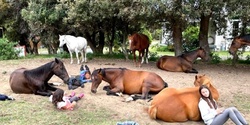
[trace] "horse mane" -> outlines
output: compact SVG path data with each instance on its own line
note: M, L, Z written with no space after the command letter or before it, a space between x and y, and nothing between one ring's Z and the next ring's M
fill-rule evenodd
M52 61L50 62L45 64L41 66L34 69L24 71L24 76L29 80L34 79L32 78L36 78L41 74L43 74L43 72L48 72L48 71L51 67L51 66L54 61Z
M119 69L123 71L128 69L126 68L102 68L104 69L101 68L99 69L98 69L94 71L93 70L93 75L95 71L96 73L98 70L98 73L102 75L104 78L106 76L106 72L105 71L109 69Z
M245 43L246 42L250 42L250 34L246 34L248 35L241 35L237 37L234 38L236 38L243 39Z

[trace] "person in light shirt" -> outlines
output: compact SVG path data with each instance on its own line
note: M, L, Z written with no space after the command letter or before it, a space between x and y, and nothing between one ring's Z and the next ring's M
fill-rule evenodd
M247 121L245 119L236 107L223 108L218 106L216 101L214 100L211 92L207 86L203 85L201 87L200 85L199 92L201 97L198 105L201 115L201 116L203 120L206 125L223 125L229 118L237 125L248 125Z
M64 92L65 91L59 88L54 92L54 94L49 97L49 99L56 108L64 110L73 110L76 105L76 102L81 99L84 95L82 92L79 96L76 96L74 92L70 95L69 96L65 96Z

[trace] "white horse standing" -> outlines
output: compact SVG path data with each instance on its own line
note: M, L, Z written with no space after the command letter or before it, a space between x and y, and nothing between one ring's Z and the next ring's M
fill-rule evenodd
M71 59L71 64L73 63L72 54L72 52L75 52L76 54L77 60L79 65L80 63L80 62L78 54L80 51L81 55L82 62L87 62L87 56L86 58L87 52L87 42L85 38L81 37L77 37L69 35L59 35L59 40L60 42L59 47L63 47L63 46L65 43L69 51Z

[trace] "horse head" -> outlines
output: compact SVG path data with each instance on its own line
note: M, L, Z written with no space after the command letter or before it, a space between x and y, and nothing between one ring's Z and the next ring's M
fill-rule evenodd
M55 61L52 63L51 67L55 75L62 79L65 83L67 83L69 79L69 76L65 67L62 61L56 58L55 57Z
M237 38L234 38L229 49L229 53L232 55L235 55L237 50L238 50L239 47L240 49L241 45L240 39L241 40L239 37L235 37Z
M94 70L91 75L91 82L92 80L91 91L92 93L96 93L98 91L96 90L102 81L102 80L104 73L104 69L96 69L98 70Z
M219 94L217 90L211 83L211 79L209 77L204 74L202 75L196 75L195 78L194 84L197 88L197 86L205 85L209 88L212 93L215 100L218 100L219 96Z
M63 47L64 44L66 44L65 37L67 36L63 35L59 35L59 40L60 44L59 42L59 47Z
M197 86L205 85L209 87L211 83L210 81L211 81L209 77L208 77L204 74L202 75L196 75L195 78L194 84L197 88Z
M202 47L201 46L198 50L198 55L202 60L207 61L208 60L208 56L206 54L206 50Z

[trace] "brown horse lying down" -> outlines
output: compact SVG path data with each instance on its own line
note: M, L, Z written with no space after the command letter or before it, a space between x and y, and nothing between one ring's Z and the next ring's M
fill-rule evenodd
M167 55L160 57L156 64L156 66L160 69L168 71L177 72L194 73L198 73L198 71L197 70L193 68L193 64L195 60L199 57L203 59L203 60L207 60L208 58L206 56L206 51L201 47L193 51L189 52L186 53L179 56L167 56Z
M55 60L41 66L37 68L29 70L25 68L16 69L10 76L9 83L10 83L10 87L12 90L12 91L16 93L33 94L45 96L50 96L52 93L49 91L55 91L57 88L50 86L48 82L53 75L55 75L62 79L65 83L68 82L69 78L69 76L62 61L58 60L60 59L55 58Z
M93 71L91 77L92 82L91 91L92 93L96 93L98 87L102 81L103 80L111 84L103 89L107 90L107 95L117 95L117 93L133 94L142 94L141 99L147 99L148 97L148 93L151 92L157 93L159 92L166 87L167 87L167 85L160 76L154 73L145 71L136 71L123 68L105 68L101 69L98 69Z
M183 122L189 120L196 121L201 120L200 111L199 113L198 104L200 98L199 91L199 86L203 85L207 85L210 89L215 99L218 100L219 96L217 89L213 87L210 80L207 76L203 75L196 75L195 77L195 81L194 83L196 87L184 88L178 88L180 89L172 88L166 88L164 89L154 97L148 109L149 116L153 119L159 119L168 122Z

